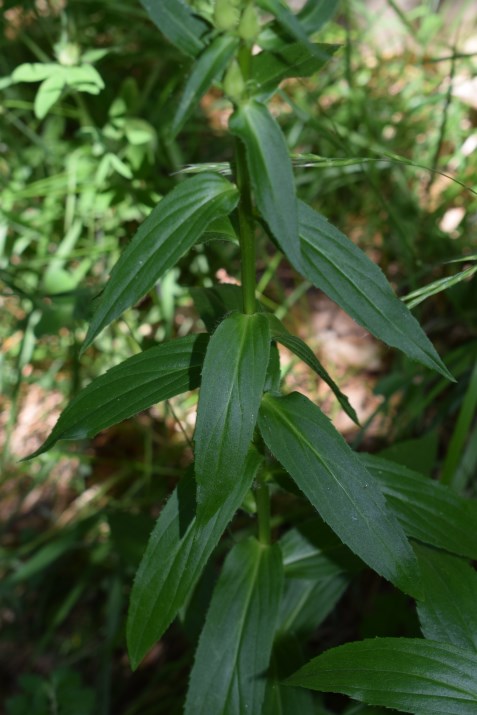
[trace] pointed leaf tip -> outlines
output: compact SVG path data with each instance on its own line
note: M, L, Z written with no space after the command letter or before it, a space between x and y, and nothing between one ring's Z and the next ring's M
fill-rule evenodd
M101 294L81 351L84 352L94 339L104 328L145 295L157 282L197 241L212 221L228 214L235 208L238 200L238 192L234 184L215 173L205 172L189 179L178 185L160 201L140 227L112 270L110 278Z

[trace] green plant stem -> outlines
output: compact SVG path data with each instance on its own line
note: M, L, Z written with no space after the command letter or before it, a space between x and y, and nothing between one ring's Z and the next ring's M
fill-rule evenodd
M270 505L269 487L262 475L258 480L255 490L255 498L257 510L258 524L258 538L260 542L265 545L270 545L271 543Z
M256 260L254 226L251 184L246 159L245 145L237 138L235 144L235 156L236 178L240 194L240 199L238 211L241 257L241 267L243 310L245 314L253 314L256 310ZM250 75L251 61L251 48L243 43L239 50L237 59L245 82Z
M470 377L469 384L449 445L442 470L441 482L456 489L456 482L458 474L458 467L463 453L466 440L471 430L473 417L477 408L477 363L476 361Z
M245 148L238 138L235 144L235 158L237 183L240 193L240 201L238 211L240 237L243 308L244 314L253 314L256 310L255 290L256 286L256 266L255 243L252 202L250 184L246 162Z

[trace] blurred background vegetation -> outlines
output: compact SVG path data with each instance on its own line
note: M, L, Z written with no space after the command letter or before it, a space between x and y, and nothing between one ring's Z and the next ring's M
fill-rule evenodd
M0 515L0 687L7 715L179 713L208 588L202 588L179 628L176 624L134 675L130 673L124 645L124 623L131 581L161 504L191 460L196 394L179 397L82 444L63 444L30 463L18 461L42 443L68 399L98 374L132 354L170 337L203 330L188 289L238 279L238 253L234 244L217 241L196 247L143 301L101 335L79 363L78 352L94 302L123 246L160 197L185 176L186 164L228 161L232 151L226 128L230 109L218 89L209 93L177 141L167 141L167 123L190 66L147 19L139 3L108 0L1 1L0 66L0 440L1 452ZM282 357L284 380L318 401L354 446L379 452L468 493L476 495L477 429L474 418L477 399L477 103L477 13L473 2L345 0L319 39L344 46L314 79L287 81L272 102L295 155L298 195L314 205L379 263L401 297L408 301L458 381L453 386L378 345L318 291L311 290L264 240L259 267L259 290L266 305L307 340L348 395L360 418L362 429L355 428L322 388L284 350ZM393 594L367 594L364 604L357 591L345 603L346 616L330 615L317 635L330 645L350 636L413 634L415 615Z

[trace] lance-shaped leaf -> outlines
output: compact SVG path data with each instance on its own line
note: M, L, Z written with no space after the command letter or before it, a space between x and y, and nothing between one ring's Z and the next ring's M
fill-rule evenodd
M215 589L197 650L185 707L185 715L241 715L245 713L261 713L265 693L266 677L274 636L282 585L282 567L280 551L278 545L266 546L250 538L236 545L228 555Z
M100 431L118 423L150 407L156 403L195 388L200 384L200 375L208 341L208 335L202 334L188 336L153 347L126 360L95 379L75 396L62 413L51 433L41 447L28 458L35 457L49 449L59 440L82 439L95 436Z
M335 395L339 403L347 415L357 424L359 423L356 413L346 396L340 390L308 345L298 337L289 333L279 319L273 315L267 312L266 316L269 321L271 334L272 338L280 343L290 350L315 372L330 388Z
M325 521L348 547L370 566L406 593L419 597L420 593L418 568L417 561L402 528L388 507L374 479L319 408L301 394L293 393L285 397L277 397L267 393L262 402L259 419L259 428L268 447L285 468Z
M268 96L276 90L281 81L287 78L308 77L316 72L330 59L340 46L331 44L314 44L315 52L311 53L308 46L301 43L293 43L274 53L266 51L253 56L252 61L251 77L255 84L254 94Z
M340 0L308 0L303 8L298 14L298 18L302 27L309 36L318 30L332 18L338 8Z
M195 436L195 472L198 485L198 517L207 521L221 505L241 472L252 439L265 382L270 349L270 338L267 319L261 314L247 315L235 313L225 318L211 337L205 359L202 374L202 387L199 398Z
M298 269L301 263L300 244L298 236L298 218L293 176L290 158L284 137L277 123L264 104L252 99L240 106L228 121L231 132L239 137L246 147L247 164L258 209L286 256Z
M256 475L261 459L255 450L250 450L243 471L236 475L236 480L220 509L205 525L198 524L195 514L196 496L195 482L190 474L178 486L161 513L151 536L136 576L131 596L127 627L127 641L131 664L134 670L149 649L163 634L185 603L226 527L243 500Z
M208 30L207 23L195 16L188 5L182 0L141 0L141 3L154 23L168 39L174 45L184 53L194 57L205 47L203 36Z
M344 694L372 705L379 705L418 715L477 715L477 654L451 645L427 640L404 638L375 638L341 646L327 651L304 666L287 681L291 685L304 687L324 692L330 691Z
M204 172L180 184L164 197L140 227L112 270L110 279L101 295L99 304L94 315L82 348L82 352L88 347L99 332L151 289L162 275L177 262L182 255L198 240L211 221L230 212L237 204L238 194L235 186L218 175Z
M442 374L449 379L453 379L421 327L404 304L395 295L381 270L356 246L343 234L323 217L303 202L299 202L299 215L302 262L302 273L348 313L354 320L390 346L398 348L411 358Z
M182 128L190 113L213 82L222 75L238 44L238 38L224 33L215 39L194 62L191 73L187 81L180 101L172 123L171 133L174 137Z
M420 546L415 548L419 561L424 591L424 600L416 604L422 632L425 638L448 643L477 652L477 574L474 568L460 558L435 550Z
M288 34L299 42L306 44L313 52L314 48L309 40L307 33L297 17L291 12L287 4L282 0L257 0L257 4L266 11L274 15L278 23L285 31Z
M378 481L387 501L408 535L425 543L473 559L477 559L477 501L462 497L450 488L396 463L371 455L359 454L360 460Z
M51 108L58 100L60 98L66 83L64 77L59 73L45 79L40 86L35 97L34 108L35 116L39 119L43 119L47 114Z

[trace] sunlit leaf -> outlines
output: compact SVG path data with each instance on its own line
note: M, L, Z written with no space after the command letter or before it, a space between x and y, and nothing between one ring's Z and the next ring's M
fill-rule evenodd
M34 106L34 110L35 114L38 119L43 119L55 103L57 102L61 95L65 86L65 82L64 78L61 74L55 75L49 77L42 82L35 97Z

